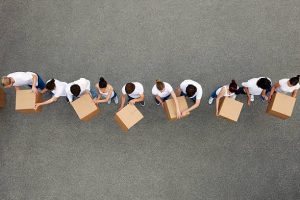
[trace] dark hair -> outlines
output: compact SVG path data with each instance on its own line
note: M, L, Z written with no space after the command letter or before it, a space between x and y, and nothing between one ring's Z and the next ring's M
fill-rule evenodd
M292 86L294 86L298 84L299 83L300 75L299 75L295 77L292 77L289 81Z
M260 78L257 82L257 86L263 89L267 90L271 88L271 81L269 79L265 78Z
M190 97L195 96L193 95L197 92L197 88L193 85L188 85L186 88L186 92L188 97Z
M156 86L158 90L163 90L165 87L164 83L162 81L158 80L156 80Z
M106 88L107 87L107 83L105 79L102 77L100 77L99 83L99 87L102 88Z
M238 88L237 84L235 80L232 80L230 84L229 85L229 90L231 93L235 93L236 92Z
M131 94L135 89L135 85L132 83L127 83L125 86L125 91L127 94Z
M74 96L78 97L81 91L80 86L76 84L72 85L70 88L71 92Z
M51 80L47 82L45 88L46 86L46 89L51 91L54 90L55 86L55 81L56 80L52 79Z

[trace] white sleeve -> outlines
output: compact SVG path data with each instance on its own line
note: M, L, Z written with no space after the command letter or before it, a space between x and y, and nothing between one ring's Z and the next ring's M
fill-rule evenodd
M121 88L123 89L121 90L123 95L126 95L125 86L125 85Z
M196 99L199 100L201 99L203 94L202 87L198 88L199 91L197 91Z
M156 96L158 95L156 85L154 85L152 89L152 93L155 97Z
M90 91L90 81L86 79L87 83L87 85L86 90Z

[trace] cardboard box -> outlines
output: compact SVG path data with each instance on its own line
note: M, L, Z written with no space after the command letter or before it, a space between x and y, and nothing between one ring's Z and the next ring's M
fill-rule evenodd
M269 114L282 119L287 119L292 116L293 109L295 105L296 99L296 98L280 93L274 93L270 103L268 105L266 112Z
M174 99L169 99L164 102L164 110L168 119L171 120L177 120L176 109L175 103ZM179 105L179 109L181 112L187 109L188 109L188 105L185 97L183 96L179 97L177 97L177 100ZM190 114L189 112L186 116Z
M240 102L228 97L223 97L220 99L219 106L219 116L227 119L231 121L237 122L241 112L243 105L244 104Z
M40 112L42 109L42 107L39 107L36 111L34 108L36 103L38 103L42 102L42 96L40 93L36 94L30 89L26 90L17 90L16 93L16 103L15 107L16 111L24 113L31 113Z
M90 94L84 94L79 98L72 102L71 103L71 104L78 116L80 120L84 121L88 121L90 120L97 115L100 111L99 107L95 104Z
M4 107L6 103L6 95L2 88L0 88L0 107Z
M136 124L142 119L143 119L143 115L142 114L134 105L128 104L123 109L116 113L115 118L116 121L119 125L122 130L126 132L127 131Z

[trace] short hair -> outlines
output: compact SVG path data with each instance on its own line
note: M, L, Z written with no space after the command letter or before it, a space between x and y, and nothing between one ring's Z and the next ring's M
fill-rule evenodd
M4 76L3 78L2 76L2 84L3 86L7 86L11 84L11 79L8 77Z
M163 82L159 80L156 80L156 85L157 89L161 91L162 90L166 87L165 86Z
M260 78L257 82L257 86L261 88L266 90L271 88L271 81L269 79L265 78Z
M229 90L231 93L235 93L236 92L238 87L236 81L234 80L233 79L229 85Z
M186 93L188 97L190 97L194 96L197 91L197 88L193 85L188 85L186 89Z
M298 84L299 83L300 75L299 75L295 77L292 77L289 81L292 86L294 86Z
M131 94L135 89L135 85L132 83L127 83L125 86L125 91L127 94Z
M102 77L100 77L99 82L99 87L102 88L106 88L107 86L107 81Z
M74 96L78 97L81 91L80 86L76 84L72 85L70 88L71 92Z
M56 80L52 79L51 80L47 82L45 88L46 86L46 89L51 91L54 90L55 86L55 81Z

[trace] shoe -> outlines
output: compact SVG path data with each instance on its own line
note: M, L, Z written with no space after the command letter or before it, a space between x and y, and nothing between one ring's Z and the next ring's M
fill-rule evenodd
M253 102L254 102L254 95L250 95L250 101Z
M109 99L107 103L108 105L111 104L111 99Z
M213 103L214 99L215 98L210 97L208 101L208 104L211 105Z
M155 102L157 106L160 106L160 102Z
M114 99L114 103L117 104L119 103L117 95Z
M144 107L145 106L145 102L143 101L139 103L141 104L140 105Z

